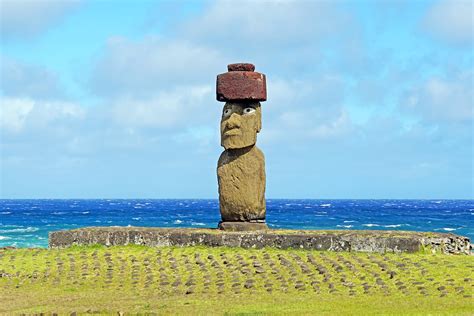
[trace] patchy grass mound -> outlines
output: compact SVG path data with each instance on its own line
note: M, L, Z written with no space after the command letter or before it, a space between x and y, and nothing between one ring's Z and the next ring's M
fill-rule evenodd
M262 313L335 314L347 313L356 314L471 314L474 306L472 298L474 287L474 257L419 254L376 254L321 252L305 250L255 249L191 247L179 248L170 247L158 248L135 246L118 246L114 247L90 246L56 250L38 249L13 249L0 251L0 313L72 313L98 312L105 313L130 312L186 314Z

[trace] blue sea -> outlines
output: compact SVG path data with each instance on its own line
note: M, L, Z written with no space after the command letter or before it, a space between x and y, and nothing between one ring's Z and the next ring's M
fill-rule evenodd
M21 247L48 247L48 233L52 231L90 226L139 226L215 228L220 219L218 200L180 199L155 200L149 199L75 199L61 200L51 199L19 200L2 199L0 203L0 247L8 246ZM395 230L448 232L469 237L473 242L474 238L474 200L306 200L268 199L267 204L267 223L272 228L302 229L379 230Z

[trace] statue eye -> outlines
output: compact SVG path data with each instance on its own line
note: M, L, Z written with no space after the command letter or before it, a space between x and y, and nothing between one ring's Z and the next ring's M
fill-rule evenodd
M230 116L232 112L233 111L229 108L225 109L224 108L223 115L224 116Z
M256 111L255 110L255 109L251 107L248 107L243 110L243 114L250 114Z

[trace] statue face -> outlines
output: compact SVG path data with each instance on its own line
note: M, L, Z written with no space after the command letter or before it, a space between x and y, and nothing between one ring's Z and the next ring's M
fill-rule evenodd
M221 123L221 145L226 149L235 149L247 147L255 144L257 135L261 128L261 108L259 102L248 103L246 102L228 102L224 105Z

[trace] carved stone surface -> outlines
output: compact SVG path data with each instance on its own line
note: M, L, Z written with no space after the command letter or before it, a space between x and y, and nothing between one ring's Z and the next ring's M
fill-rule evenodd
M218 161L217 173L218 177L220 210L222 220L219 224L219 229L231 231L258 230L267 229L265 218L266 209L265 200L265 165L263 152L256 147L257 135L261 129L261 104L255 100L266 100L266 94L265 75L253 72L255 67L251 64L240 63L228 65L228 73L222 74L217 77L217 100L229 100L224 106L220 125L221 137L221 144L225 149Z
M257 138L257 134L261 128L261 107L259 102L228 102L224 105L220 127L221 135L221 146L225 148L226 150L239 149L255 145Z
M267 99L266 84L266 78L264 74L252 71L244 71L239 69L252 69L249 65L254 66L250 64L233 64L228 66L229 69L237 69L239 70L229 70L229 72L218 75L216 85L216 97L218 101L243 101L247 100L252 101L264 101ZM239 65L237 66L231 66L233 65Z
M232 232L247 231L252 231L267 230L268 226L263 222L241 222L229 221L227 222L220 222L218 226L219 229Z
M265 220L265 170L263 153L255 146L251 146L243 149L227 150L221 154L218 164L219 199L221 216L223 221L250 221Z
M214 229L127 227L90 227L81 229L58 231L49 233L49 248L67 247L74 245L89 245L100 244L109 246L134 244L152 246L193 246L197 245L254 248L272 247L279 248L312 249L317 250L340 251L377 252L381 253L392 252L420 252L454 254L471 254L472 247L469 238L448 233L433 233L398 231L371 231L365 230L339 231L305 230L261 230L254 232L231 232Z
M229 64L228 67L227 66L229 72L234 71L248 71L252 72L255 70L255 66L253 64L247 63L236 63L232 64Z

